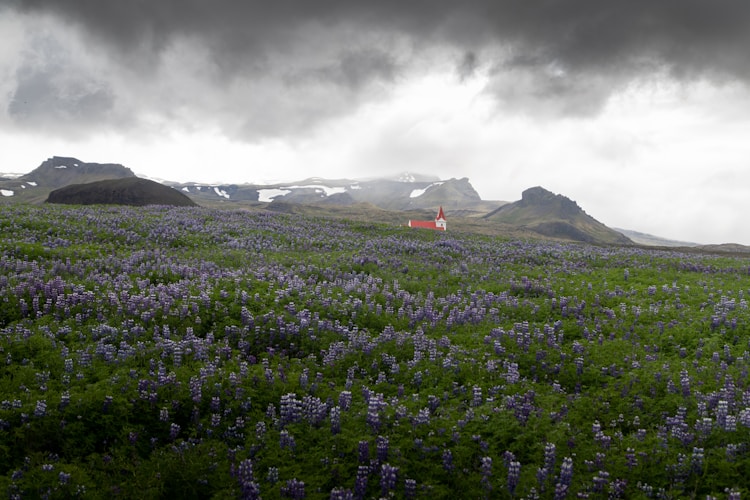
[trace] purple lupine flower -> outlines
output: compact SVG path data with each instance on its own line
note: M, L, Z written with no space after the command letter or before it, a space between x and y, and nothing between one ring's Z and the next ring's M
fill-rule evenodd
M369 442L365 440L361 440L358 444L358 459L361 464L365 464L369 463L370 459L369 454Z
M455 467L453 463L453 457L452 453L450 449L445 449L442 454L442 458L443 468L446 472L452 472Z
M410 478L406 478L404 482L405 486L405 498L410 499L415 498L417 493L417 484L416 480Z
M339 394L339 406L345 411L349 410L351 403L352 399L352 395L351 391L345 390Z
M300 500L305 498L305 483L302 481L295 478L286 481L281 490L281 495L295 500Z
M428 425L430 422L430 412L428 408L424 408L419 410L417 414L414 418L414 425Z
M221 421L221 414L217 413L212 413L211 416L211 421L210 423L211 427L217 427L220 425Z
M722 429L727 430L727 421L729 410L729 401L723 400L719 400L716 409L716 413L717 425Z
M260 490L259 486L254 480L252 460L246 458L239 463L237 479L239 483L241 496L242 499L260 499Z
M472 397L471 406L477 407L482 405L483 400L482 391L481 387L475 385L472 389Z
M580 356L579 356L575 358L574 359L574 363L576 367L576 371L577 375L579 375L583 374L584 364L584 358Z
M375 434L380 430L381 424L380 413L385 404L382 394L376 394L374 395L370 395L368 403L368 409L366 419L367 423Z
M384 462L381 466L381 478L380 482L381 486L381 492L383 496L387 496L389 492L395 488L397 480L397 476L398 468Z
M691 457L690 462L692 470L697 474L701 473L703 469L704 459L704 448L694 447Z
M544 468L550 477L554 471L556 460L556 445L548 441L545 446L544 455Z
M43 417L45 416L47 411L47 407L46 400L38 400L35 407L34 414L35 417Z
M181 427L180 425L175 423L171 423L170 426L170 438L171 440L175 440L179 434Z
M288 448L291 450L295 450L296 444L294 437L285 429L280 431L280 448L283 449Z
M333 406L330 411L330 416L331 434L335 435L341 432L341 408L338 406Z
M680 373L680 381L682 392L682 396L689 397L691 393L690 386L690 379L689 375L687 371L683 369Z
M573 460L569 457L565 457L562 462L558 479L557 483L568 487L571 483L573 472Z
M59 405L59 409L62 410L66 408L69 405L70 401L70 395L69 391L66 390L61 393L61 400Z
M276 484L279 480L279 471L277 467L269 467L267 473L266 477L266 481L270 483L271 484Z
M296 394L292 393L288 393L281 396L280 405L280 424L284 426L291 423L295 423L301 421L302 409L302 402L296 398Z
M554 500L561 500L565 499L567 495L569 490L569 486L561 483L556 483L555 488L554 496Z
M370 468L366 465L360 465L357 469L355 484L354 494L357 499L361 500L365 498L368 482Z
M521 465L519 461L511 461L508 467L508 471L507 486L509 493L512 497L520 479Z
M259 440L263 439L267 430L266 422L262 421L258 421L255 426L256 438Z
M64 485L69 483L71 476L71 474L61 471L58 476L58 481L60 485Z
M354 495L352 491L348 489L337 487L332 490L330 496L329 500L354 500Z
M623 498L626 491L627 485L627 481L623 479L619 478L613 481L610 485L609 490L609 498Z
M599 492L603 492L605 487L609 482L609 472L600 470L593 478L594 487L594 491Z
M481 483L485 491L488 492L492 490L491 480L492 474L492 457L486 456L481 458L480 472L482 476Z
M191 393L191 397L194 403L200 403L202 399L202 382L201 378L197 376L192 376L189 381L189 386Z
M727 494L727 500L741 500L741 493L734 488L726 488L725 491Z
M309 423L314 426L320 425L325 418L327 411L327 406L317 397L307 395L303 397L301 405L303 418Z
M378 461L382 463L386 462L388 460L389 442L389 438L382 436L378 436L376 444L376 456Z
M632 448L627 448L625 455L626 459L626 464L628 468L632 470L632 469L638 465L638 461L635 452L636 451Z

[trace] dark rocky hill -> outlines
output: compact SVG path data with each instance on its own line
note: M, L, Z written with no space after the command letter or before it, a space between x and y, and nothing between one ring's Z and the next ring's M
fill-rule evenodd
M82 184L107 179L132 178L136 176L130 169L118 164L104 163L106 164L83 162L75 158L53 156L32 171L20 177L18 181L36 184L40 187L45 187L53 189L71 184Z
M506 204L484 216L485 220L507 224L526 230L529 230L546 237L591 243L610 244L633 244L631 240L621 233L609 228L584 212L575 202L564 196L554 194L541 187L535 187L525 190L522 194L522 199L513 203Z
M184 194L172 188L150 180L133 177L124 179L111 179L82 184L73 184L51 191L46 201L50 203L90 205L95 204L111 204L141 206L150 205L197 206L195 202Z

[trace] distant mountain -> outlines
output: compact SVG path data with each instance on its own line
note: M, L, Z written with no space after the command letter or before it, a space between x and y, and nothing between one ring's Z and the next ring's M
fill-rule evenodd
M611 228L623 234L635 243L639 245L649 246L672 247L696 247L701 246L697 243L672 240L649 234L636 231L617 228Z
M196 206L195 202L185 195L174 189L151 180L134 177L122 179L111 179L82 184L73 184L51 191L47 200L48 203L85 205L104 204L131 205L135 206L156 205L183 206Z
M0 201L22 203L41 203L45 201L51 190L70 184L80 184L107 179L128 178L134 178L135 174L129 169L121 165L108 163L104 164L84 162L75 158L54 156L39 164L37 168L26 174L0 174Z
M54 156L43 162L38 168L16 179L21 182L34 183L41 187L55 188L71 184L81 184L105 179L128 178L136 177L130 169L118 164L85 163L75 158Z
M603 244L634 244L627 236L602 224L587 214L572 200L539 187L530 188L522 193L522 199L513 203L483 200L466 177L441 180L434 176L406 173L386 178L353 179L325 179L313 177L301 181L269 184L220 184L157 182L139 178L129 169L119 164L86 163L74 158L54 156L29 173L20 176L0 175L0 202L21 203L98 203L187 205L186 200L206 206L224 206L236 203L278 211L307 211L318 214L330 213L339 216L354 214L362 220L377 212L376 219L405 223L410 219L432 218L440 206L444 207L450 230L532 237L536 236ZM654 236L650 243L633 238L640 244L665 244Z
M541 187L534 187L523 191L521 200L504 205L484 216L485 220L507 224L531 231L543 236L590 243L609 244L633 244L631 240L621 233L609 228L584 212L576 203L563 195L555 194Z
M706 251L714 252L731 253L750 253L750 246L732 243L726 243L722 244L699 245L694 248Z
M270 203L274 202L306 204L313 205L317 204L346 206L359 203L368 203L383 209L394 210L435 209L442 205L455 210L475 211L481 213L496 208L499 202L486 202L482 200L467 178L441 180L423 180L428 177L411 174L402 174L399 179L339 180L312 178L292 183L279 183L271 185L233 184L221 185L190 183L167 183L203 204L245 201Z

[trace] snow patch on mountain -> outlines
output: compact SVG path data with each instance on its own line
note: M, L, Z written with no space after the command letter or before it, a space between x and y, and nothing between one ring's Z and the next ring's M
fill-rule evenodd
M435 182L437 183L432 183L432 184L423 189L416 189L411 192L409 197L412 198L416 198L424 194L426 191L435 186L438 186L444 184L444 182Z
M221 189L218 187L214 187L213 189L216 194L227 199L231 198L230 197L230 196L225 190Z
M268 203L272 202L275 198L280 196L284 196L292 192L286 189L279 189L271 188L269 189L259 189L258 192L260 202L264 202Z
M334 194L338 194L347 192L345 187L331 187L323 185L300 185L298 186L289 186L289 189L313 189L319 193L324 193L325 196L330 196Z
M12 190L0 189L0 195L7 197L14 196L15 193Z

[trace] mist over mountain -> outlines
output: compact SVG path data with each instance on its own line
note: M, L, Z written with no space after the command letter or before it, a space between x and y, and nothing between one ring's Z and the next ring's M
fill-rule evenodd
M480 197L467 178L453 179L442 181L431 177L407 173L394 178L357 180L347 179L332 179L310 178L295 183L279 183L270 185L232 184L209 185L194 183L167 183L171 186L184 192L197 201L204 203L238 201L249 201L339 205L347 206L356 203L369 203L378 207L391 210L434 209L441 205L457 210L477 210L487 212L487 204Z

